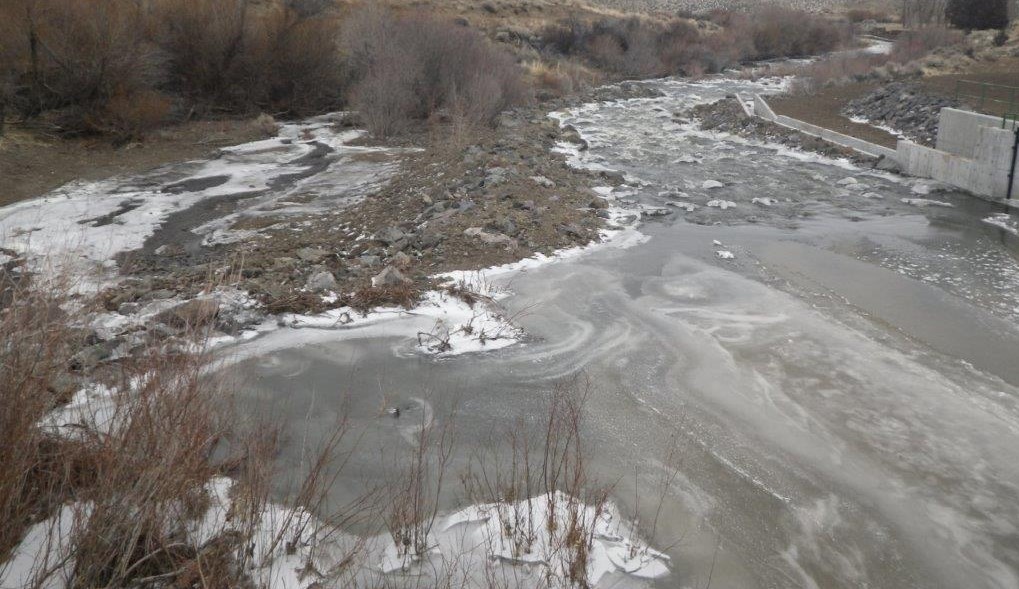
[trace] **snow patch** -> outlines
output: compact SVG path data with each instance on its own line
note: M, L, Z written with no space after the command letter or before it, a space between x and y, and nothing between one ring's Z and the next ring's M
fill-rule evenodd
M433 559L465 557L474 565L467 568L478 576L485 563L495 562L504 566L525 567L524 586L570 587L569 573L573 559L573 548L565 536L575 521L588 537L586 571L589 584L596 587L607 575L615 573L643 579L661 578L669 573L670 558L637 538L612 503L596 508L558 491L514 503L495 503L475 505L441 518L433 527L432 552L425 555L405 555L391 542L385 547L379 566L384 573L412 573L426 571L428 562Z
M302 508L270 503L253 510L233 510L233 480L216 476L204 485L209 504L202 515L179 522L178 538L189 545L202 546L219 537L240 533L250 539L243 571L260 587L271 589L305 589L315 586L361 585L363 581L376 578L373 568L385 575L413 575L427 578L446 563L460 563L466 586L485 586L485 575L495 567L518 569L511 574L523 582L518 587L572 587L570 577L576 547L566 535L576 525L586 543L586 577L593 588L609 575L621 575L641 579L655 579L669 575L670 558L639 539L611 502L596 508L558 491L513 503L504 502L473 505L435 519L428 554L410 554L395 545L388 534L362 539L327 525ZM42 589L65 589L70 586L75 565L74 532L86 525L92 510L88 503L75 503L62 506L54 516L32 526L4 565L0 566L0 588L32 587L37 579ZM353 555L356 547L362 547L365 566L350 567L346 557Z
M921 207L925 207L932 206L952 208L955 206L951 203L929 199L917 198L902 198L901 202L912 206Z
M1019 221L1013 218L1007 213L999 213L983 219L983 222L1000 228L1015 235L1019 235Z
M0 208L0 236L5 248L26 258L28 269L39 274L45 279L70 278L75 289L80 292L95 291L118 276L115 255L140 248L170 216L210 198L253 195L266 190L281 177L300 172L312 166L302 158L324 145L336 150L361 135L360 131L337 131L328 115L281 127L279 136L223 149L218 159L190 162L169 170L175 176L168 180L168 169L161 169L147 176L70 183L44 196ZM208 227L212 242L229 241L245 237L229 235L221 221Z

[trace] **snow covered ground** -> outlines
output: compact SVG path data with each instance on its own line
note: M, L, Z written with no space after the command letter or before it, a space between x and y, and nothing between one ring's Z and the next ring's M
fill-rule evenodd
M282 125L276 137L223 149L219 158L194 162L174 168L186 171L186 176L161 170L130 179L115 178L94 182L74 182L44 196L0 208L0 243L7 249L27 258L28 269L47 278L66 280L78 291L93 292L118 277L116 255L138 249L175 213L183 212L206 199L254 197L248 207L253 210L225 216L198 229L210 243L250 238L252 233L229 231L229 225L241 214L257 214L257 209L271 207L275 215L287 212L278 205L296 190L315 191L309 183L322 181L324 175L333 181L329 191L354 198L392 173L393 165L362 163L354 168L344 159L359 153L383 151L378 148L353 147L347 144L362 135L362 131L337 129L332 114L299 123ZM272 203L256 197L278 182L299 175L322 163L311 156L326 148L342 166L342 177L322 172L307 182L299 181L292 190L271 194Z
M179 522L182 541L193 546L204 546L217 537L239 533L250 538L242 570L260 587L270 589L302 589L319 586L421 586L440 586L446 580L463 589L487 587L492 574L514 578L516 588L568 588L576 586L570 579L581 570L592 587L619 586L621 580L639 581L669 575L670 558L639 539L614 505L591 506L561 492L545 493L519 502L476 504L448 514L440 514L432 523L427 554L409 554L397 548L388 533L364 538L330 527L303 509L269 503L254 513L234 511L234 481L216 476L205 487L209 507L199 516ZM32 526L7 563L0 565L0 589L20 589L38 584L42 589L69 589L75 566L74 539L87 523L93 509L89 504L73 503L63 506L57 514ZM569 533L576 530L583 535L580 546Z

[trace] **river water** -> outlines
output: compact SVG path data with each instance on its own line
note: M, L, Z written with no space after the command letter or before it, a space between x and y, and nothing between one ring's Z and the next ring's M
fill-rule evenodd
M715 78L699 82L650 82L666 94L662 98L590 104L558 116L581 131L591 148L573 155L576 164L623 171L629 183L614 194L630 206L663 206L674 213L642 223L646 241L628 248L599 247L588 254L500 278L514 293L500 303L528 335L524 342L501 350L439 359L408 352L407 336L339 337L264 351L239 364L249 384L244 397L254 411L272 411L289 425L291 439L312 445L344 413L359 432L358 449L332 495L339 500L388 475L382 449L406 445L418 417L440 420L455 406L458 447L472 449L499 444L497 434L521 418L535 423L554 384L578 378L588 385L585 428L593 473L615 486L614 501L650 522L657 500L632 498L654 495L669 455L678 457L679 474L667 491L652 545L668 548L674 572L657 586L712 587L872 587L1019 588L1019 238L984 221L1001 209L968 196L837 162L698 130L686 117L690 106L735 92L772 91L776 84ZM454 481L443 494L444 505L454 506L460 498ZM387 407L404 408L399 420L384 414ZM736 203L728 208L705 206L712 199ZM725 186L705 189L709 179Z

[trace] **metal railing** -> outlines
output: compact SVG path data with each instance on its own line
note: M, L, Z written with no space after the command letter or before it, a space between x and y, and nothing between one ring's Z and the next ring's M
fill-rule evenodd
M956 101L965 102L979 110L1005 114L1019 112L1019 87L966 80L958 80L956 84Z

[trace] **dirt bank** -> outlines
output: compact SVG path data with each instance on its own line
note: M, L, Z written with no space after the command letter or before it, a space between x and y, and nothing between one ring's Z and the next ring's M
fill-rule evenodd
M872 92L878 86L873 83L854 83L849 85L825 87L813 93L801 93L797 92L769 98L768 103L777 114L791 117L883 146L895 148L897 137L888 132L870 125L852 121L843 112L849 103Z

